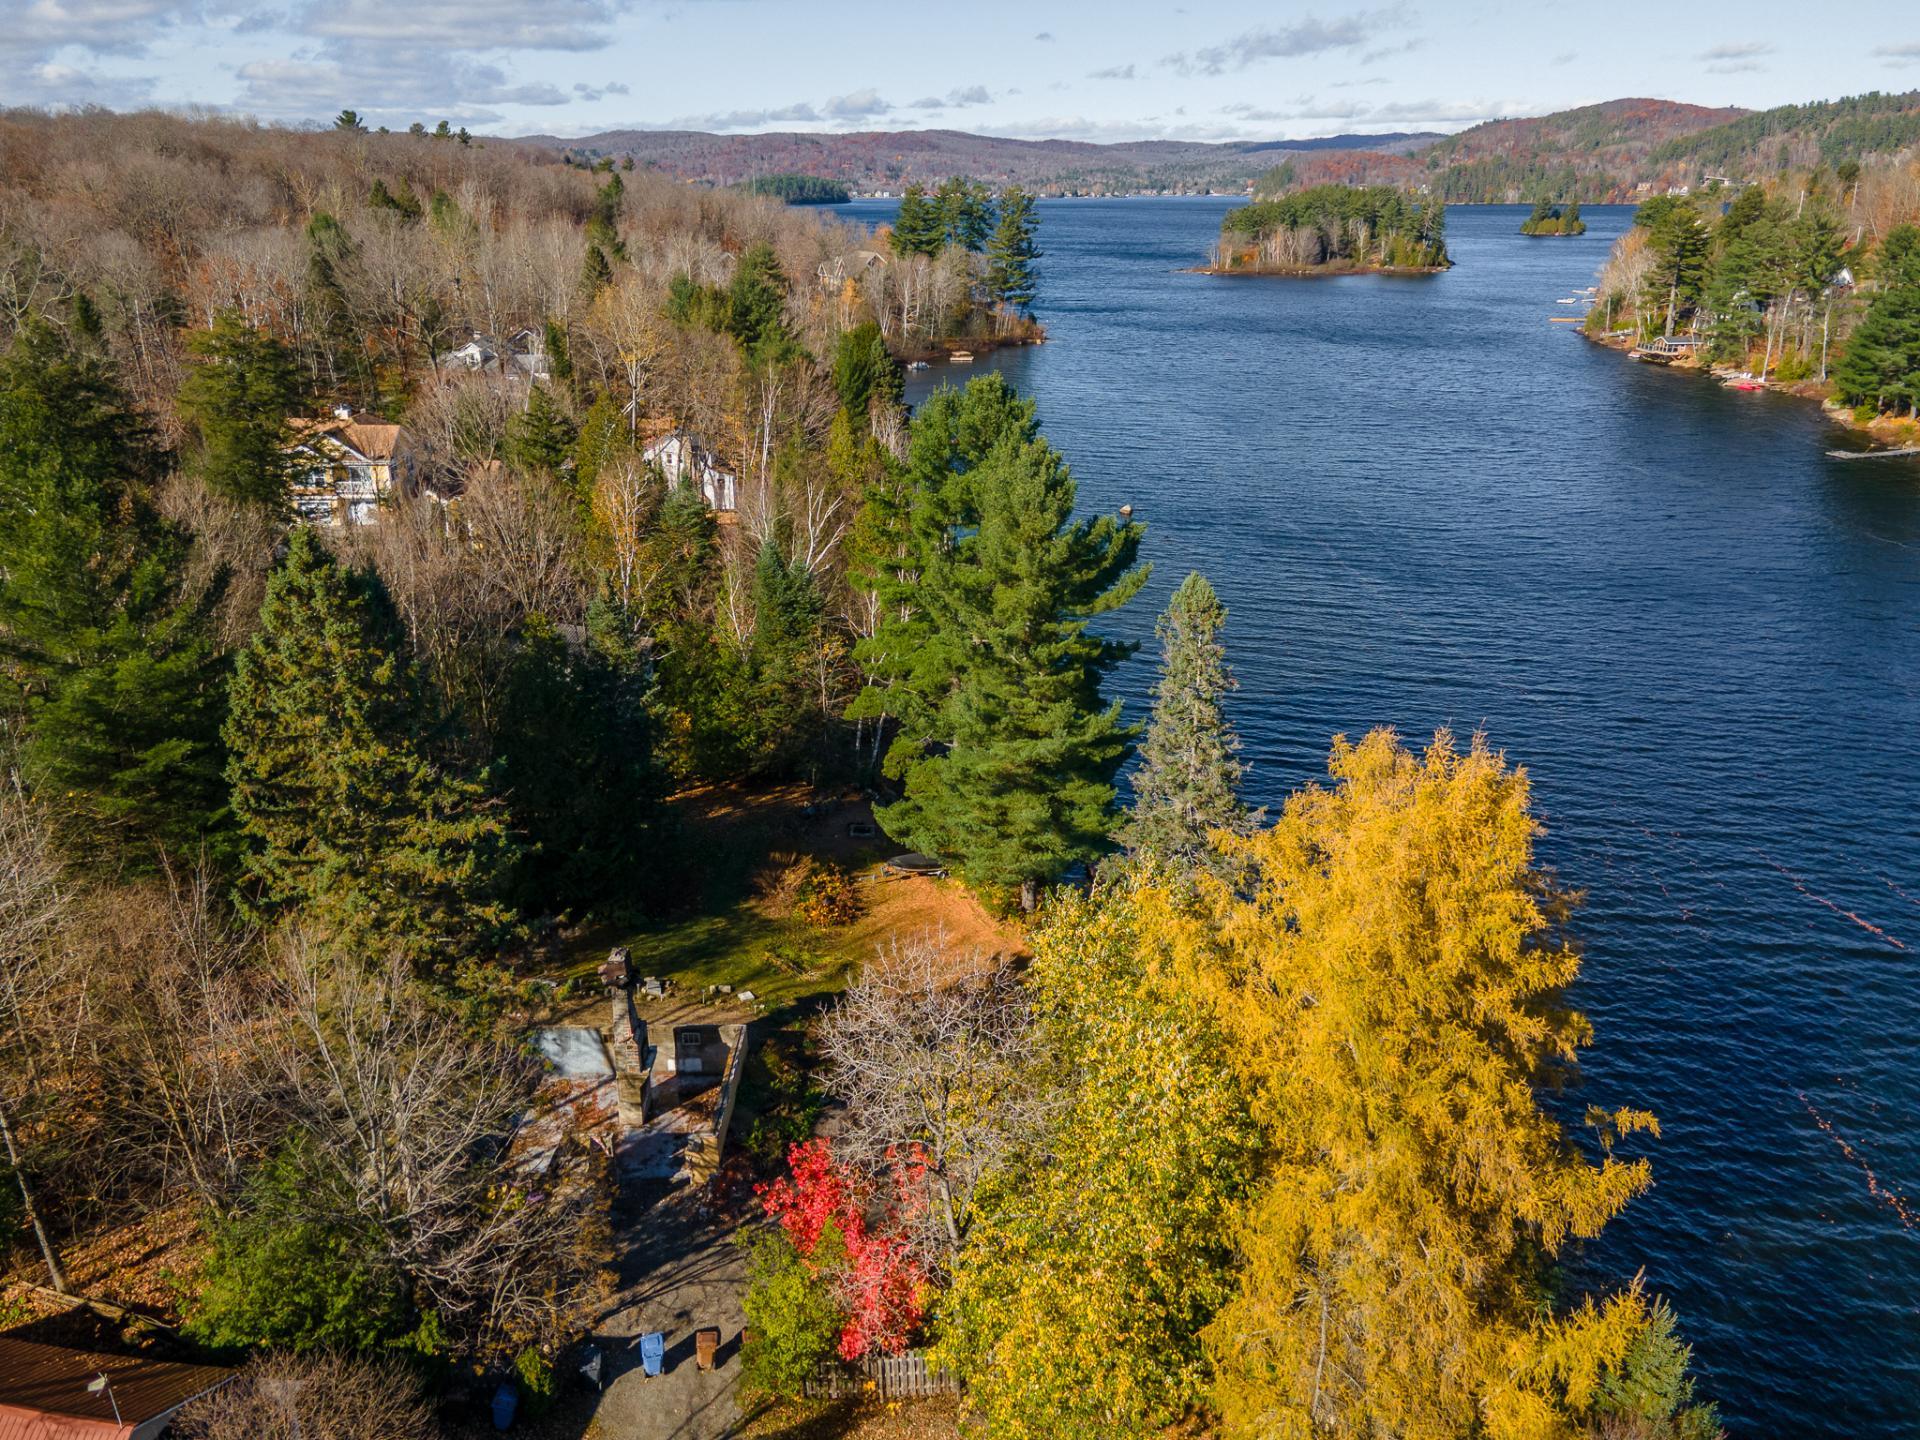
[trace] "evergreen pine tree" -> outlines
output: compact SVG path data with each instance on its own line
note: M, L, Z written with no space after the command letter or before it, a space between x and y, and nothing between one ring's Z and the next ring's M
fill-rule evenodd
M897 256L920 255L931 257L939 254L944 238L944 227L939 205L928 197L923 186L916 182L905 187L891 233L890 247Z
M626 259L626 248L618 233L618 224L624 208L624 185L617 174L609 174L607 181L596 193L595 203L586 225L586 234L590 247L602 251L605 257Z
M1035 241L1038 221L1032 196L1016 187L1003 192L1000 203L1000 218L989 245L987 287L995 302L1023 314L1030 314L1037 292L1034 263L1042 254Z
M225 673L212 643L206 605L183 591L186 538L156 514L152 497L163 467L145 426L99 359L75 354L55 330L35 324L22 332L0 365L0 653L6 660L8 702L26 721L25 765L54 806L71 849L98 861L138 870L153 868L163 851L184 857L225 844L225 800L219 732Z
M866 425L874 398L897 407L904 400L904 377L898 363L890 353L877 323L868 321L838 336L833 363L833 380L844 410L862 428Z
M995 891L1016 892L1029 909L1040 887L1072 864L1105 853L1118 820L1113 781L1136 733L1100 695L1101 680L1133 647L1088 633L1089 620L1131 599L1147 575L1134 566L1142 529L1110 518L1073 522L1074 483L1063 461L1043 440L1023 438L1013 427L964 476L964 507L946 533L944 553L923 572L916 590L930 625L929 651L949 677L932 705L932 732L924 744L905 731L890 758L904 778L904 797L878 813L889 834L917 849L951 858L971 882Z
M510 464L525 472L559 475L570 458L579 435L578 427L554 399L547 385L535 384L530 391L526 409L512 417L507 425L504 448L505 455Z
M523 908L544 913L574 911L632 890L647 864L650 811L656 792L642 673L629 656L605 654L598 645L572 646L546 618L536 615L524 622L509 665L497 728L498 776L515 834L523 838L516 888Z
M597 296L612 281L612 270L606 255L599 245L588 244L583 260L580 288L584 296L589 300Z
M1220 638L1228 612L1205 577L1194 572L1182 582L1155 628L1162 647L1162 666L1139 766L1131 778L1136 800L1120 839L1134 857L1157 869L1186 876L1208 867L1215 852L1210 836L1215 831L1242 832L1249 818L1237 795L1244 768L1237 757L1239 742L1223 711L1224 698L1235 686Z
M302 384L291 353L272 336L249 327L237 312L218 312L210 329L192 338L190 348L199 363L190 368L179 390L179 408L194 436L196 469L211 491L228 498L253 503L275 513L286 511L291 467L286 450L291 436L288 420L301 401Z
M258 630L235 667L226 733L232 801L244 839L243 907L254 918L268 921L297 908L329 927L337 940L373 954L399 952L421 967L444 966L502 936L513 917L497 897L511 848L479 782L438 765L425 746L432 717L416 673L402 651L397 623L377 580L336 563L309 528L291 536L286 558L270 578Z
M873 631L855 645L854 656L868 681L846 711L849 718L895 728L883 769L890 778L901 779L906 767L939 732L938 710L967 654L955 635L936 627L923 591L934 582L930 577L955 562L954 535L974 524L970 476L1001 441L1026 442L1037 434L1036 410L996 373L973 379L963 391L943 386L919 408L911 433L909 453L904 466L889 466L864 495L850 555L850 582L872 596L876 613Z
M993 204L984 186L978 182L953 176L939 185L931 202L941 243L976 253L983 249L993 228Z
M1854 329L1846 352L1834 372L1840 395L1850 403L1886 410L1904 403L1911 409L1920 406L1920 227L1902 226L1890 231L1881 248L1878 288L1861 323Z
M755 364L778 363L795 348L783 316L788 286L771 246L761 242L750 247L740 256L728 294L727 328Z

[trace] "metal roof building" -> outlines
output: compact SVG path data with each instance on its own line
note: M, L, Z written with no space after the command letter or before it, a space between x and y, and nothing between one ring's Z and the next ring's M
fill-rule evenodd
M0 1337L0 1440L150 1440L162 1434L172 1414L187 1402L230 1381L234 1372L223 1368L78 1350Z

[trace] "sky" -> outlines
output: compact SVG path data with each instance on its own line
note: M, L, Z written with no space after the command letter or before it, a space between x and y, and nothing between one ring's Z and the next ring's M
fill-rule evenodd
M1412 130L1454 131L1479 122L1634 95L1745 108L1920 86L1920 2L1861 0L1823 10L1799 0L1639 0L1297 5L1129 0L974 0L940 4L882 0L288 0L0 0L0 105L212 108L284 123L323 123L348 106L376 126L447 120L480 134L576 136L622 128L835 131L946 128L1025 138L1237 140Z

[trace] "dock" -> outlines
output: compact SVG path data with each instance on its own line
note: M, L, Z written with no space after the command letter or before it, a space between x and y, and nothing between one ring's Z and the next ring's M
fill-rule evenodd
M1920 444L1896 448L1861 450L1863 451L1829 450L1826 453L1828 457L1836 460L1849 461L1873 459L1920 457Z

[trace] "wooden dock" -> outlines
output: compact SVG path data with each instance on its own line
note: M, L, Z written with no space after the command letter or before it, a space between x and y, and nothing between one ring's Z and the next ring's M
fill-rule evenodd
M1826 452L1829 458L1845 461L1875 459L1920 457L1920 445L1912 445L1897 448L1866 450L1860 451L1830 450Z

